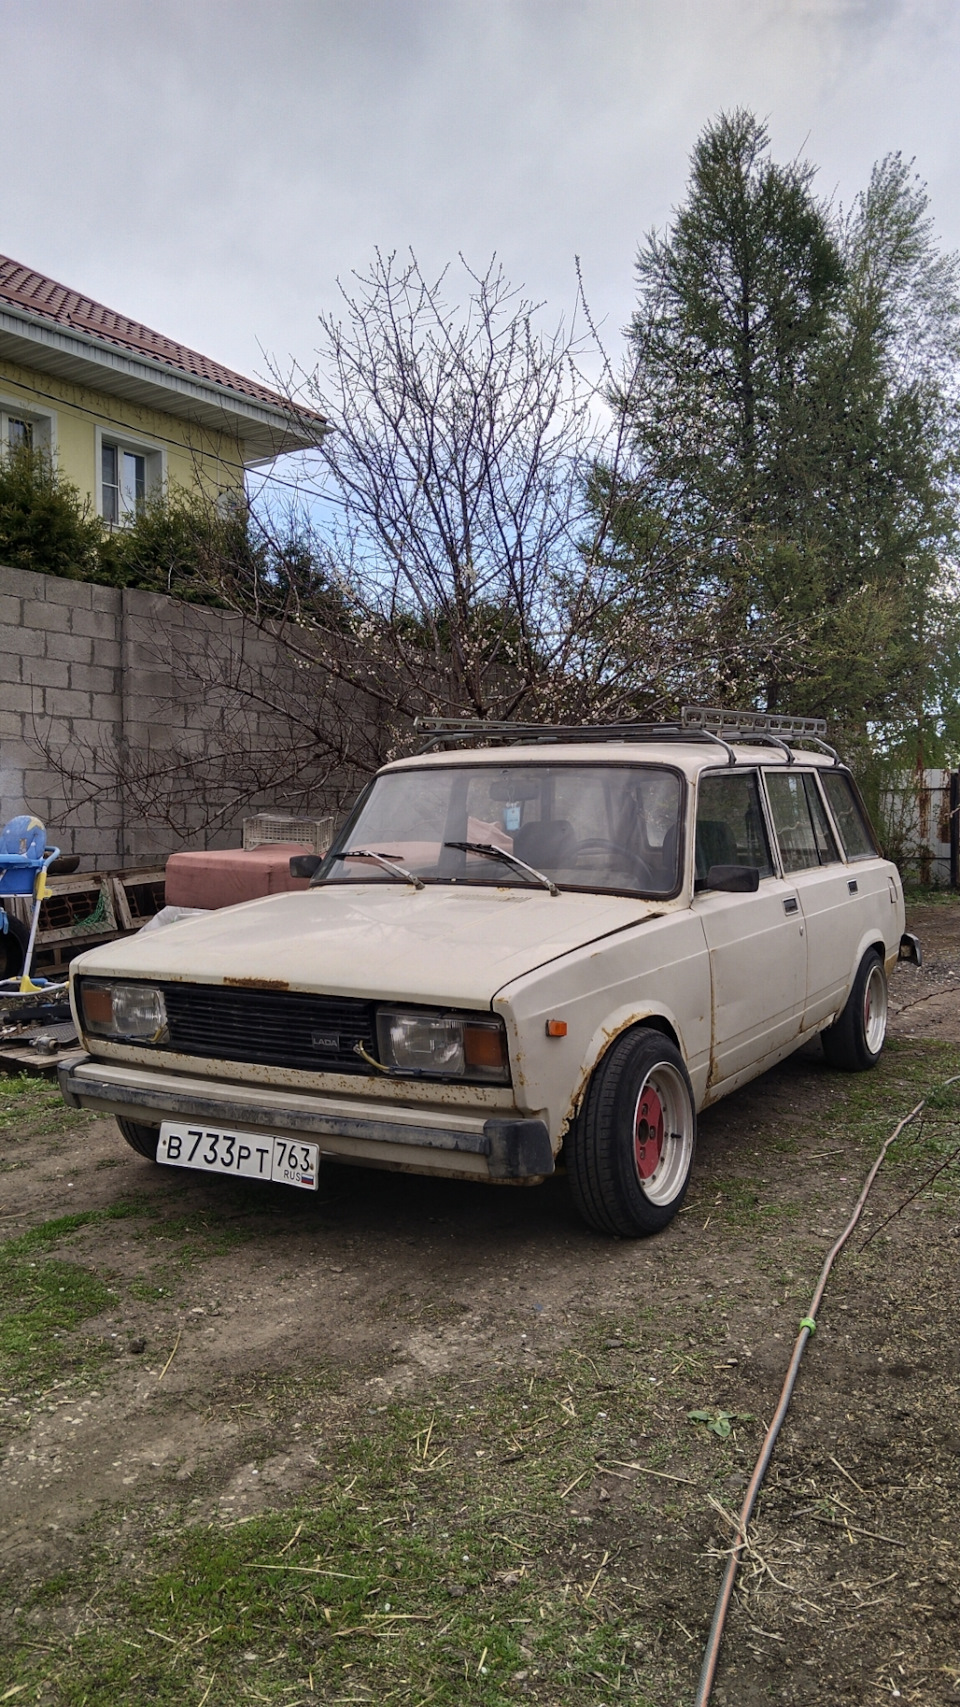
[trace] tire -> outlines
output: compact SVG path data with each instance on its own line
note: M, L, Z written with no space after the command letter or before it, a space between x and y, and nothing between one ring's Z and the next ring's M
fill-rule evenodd
M882 1052L886 1031L888 1006L887 983L883 961L877 949L871 949L863 957L847 1001L838 1019L821 1034L824 1052L830 1065L842 1071L853 1072L869 1070L876 1065Z
M29 933L21 923L7 914L7 930L0 935L0 979L6 979L15 977L22 973L29 940Z
M117 1116L117 1124L127 1143L139 1154L155 1162L156 1160L160 1131L159 1127L148 1126Z
M687 1190L695 1148L696 1112L692 1086L681 1054L673 1042L655 1030L639 1028L624 1035L609 1049L592 1077L582 1107L565 1144L568 1179L577 1209L587 1224L601 1232L624 1238L646 1237L663 1229L678 1212Z

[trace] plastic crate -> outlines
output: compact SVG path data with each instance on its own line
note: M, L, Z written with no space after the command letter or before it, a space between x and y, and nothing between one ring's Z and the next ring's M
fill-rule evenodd
M330 844L333 835L334 821L332 816L319 819L285 817L273 814L263 814L243 820L243 849L248 850L275 843L295 843L301 845L305 850L320 854L324 853Z

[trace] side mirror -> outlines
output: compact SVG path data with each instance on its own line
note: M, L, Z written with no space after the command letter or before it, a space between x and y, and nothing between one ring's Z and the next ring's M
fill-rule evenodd
M291 877L311 879L322 864L324 856L315 854L301 854L303 855L292 856L289 861L289 869Z
M758 891L760 879L759 869L755 867L732 865L713 865L708 870L704 887L709 890L716 890L734 893L752 893Z

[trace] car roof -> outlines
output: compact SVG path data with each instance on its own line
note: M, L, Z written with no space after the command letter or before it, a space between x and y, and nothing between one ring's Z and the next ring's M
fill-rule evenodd
M834 768L836 763L832 755L757 743L721 743L688 737L683 739L617 740L564 742L556 741L512 743L508 746L463 749L425 753L395 760L382 768L379 774L428 767L490 766L499 768L521 764L548 764L668 766L680 771L691 781L703 771L729 768L728 752L733 752L738 767L784 767L799 764L821 768Z

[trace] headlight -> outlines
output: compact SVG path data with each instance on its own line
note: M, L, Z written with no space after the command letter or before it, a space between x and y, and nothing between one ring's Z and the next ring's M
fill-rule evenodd
M161 990L142 983L106 983L82 979L80 986L80 1006L84 1029L89 1035L121 1041L134 1041L160 1044L169 1041L164 995Z
M509 1083L509 1066L505 1032L501 1020L446 1013L380 1009L377 1016L379 1054L382 1064L401 1072L460 1078L474 1082Z

